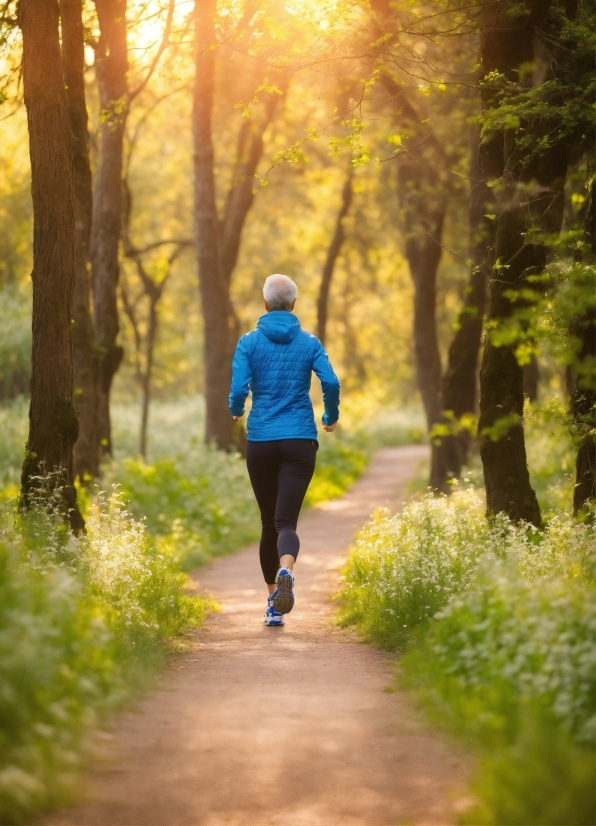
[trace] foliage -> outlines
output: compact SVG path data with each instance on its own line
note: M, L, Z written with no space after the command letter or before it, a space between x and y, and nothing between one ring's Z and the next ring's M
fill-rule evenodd
M523 420L527 460L531 482L543 511L558 510L571 511L572 507L577 441L571 421L568 406L557 394L534 404L526 402ZM484 490L484 479L480 458L473 442L467 466L462 469L461 479L453 482L454 490L459 484L479 490ZM410 492L418 496L427 492L428 476L428 461L420 464L417 475L409 484Z
M344 572L344 583L341 595L340 617L344 624L357 624L368 639L392 647L409 640L413 629L433 616L453 594L469 583L487 540L482 501L474 492L466 492L447 499L427 496L406 506L403 512L391 517L383 509L358 535Z
M577 521L560 511L550 512L543 532L499 517L485 521L482 495L472 489L439 499L428 496L407 506L402 513L392 517L381 514L361 533L347 563L340 601L340 620L355 624L372 641L391 648L408 643L408 649L400 664L400 680L414 691L435 720L466 741L479 755L475 784L478 806L463 819L469 824L591 824L594 810L594 747L596 739L596 547L593 523Z
M201 623L207 604L184 593L185 577L176 571L173 561L150 546L144 528L124 510L118 497L102 498L89 510L86 536L75 540L52 514L37 508L28 516L15 518L8 504L0 511L0 759L0 819L4 824L19 821L40 809L63 802L72 791L84 754L84 735L106 713L136 689L161 660L168 640Z
M2 435L0 442L0 499L16 497L27 436L27 422L28 400L22 397L9 402L0 403L0 431Z
M196 444L185 453L158 459L151 465L140 459L128 458L109 467L109 476L117 480L124 499L137 517L145 519L147 529L160 548L168 548L185 568L196 566L214 557L234 550L258 537L258 512L243 463L238 457Z
M341 496L363 472L368 462L370 452L368 442L364 435L350 435L341 430L335 432L330 439L325 433L321 434L320 446L318 451L314 475L306 495L305 504L310 506L323 501Z
M595 85L593 56L596 43L595 32L596 19L593 4L583 2L572 8L563 3L552 3L543 21L541 35L549 42L543 58L544 66L529 63L521 66L513 81L496 72L490 72L480 84L493 98L493 105L484 114L485 130L507 129L527 162L535 163L563 141L581 146L588 153L593 145L593 109ZM528 4L510 3L507 11L512 25L530 14ZM541 138L537 139L536 124L540 126Z

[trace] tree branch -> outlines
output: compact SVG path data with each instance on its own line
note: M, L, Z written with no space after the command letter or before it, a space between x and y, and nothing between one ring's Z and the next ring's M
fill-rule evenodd
M169 0L168 11L165 27L161 43L151 63L146 76L129 95L129 104L145 89L156 68L163 53L168 46L172 25L175 0Z

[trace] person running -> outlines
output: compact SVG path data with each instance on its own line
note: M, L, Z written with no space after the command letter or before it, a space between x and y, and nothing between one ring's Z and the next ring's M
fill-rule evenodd
M297 299L297 285L287 276L275 273L265 280L263 294L266 312L258 320L256 329L242 336L238 342L233 359L229 409L236 422L244 414L246 398L251 391L252 405L247 424L247 469L261 515L262 529L259 551L260 563L269 594L264 622L270 626L283 626L283 615L291 611L294 604L294 583L293 570L301 543L296 531L300 510L314 471L318 446L317 431L309 390L313 370L321 382L324 402L323 429L329 433L335 430L339 417L339 398L340 384L322 344L315 336L303 330L293 310Z

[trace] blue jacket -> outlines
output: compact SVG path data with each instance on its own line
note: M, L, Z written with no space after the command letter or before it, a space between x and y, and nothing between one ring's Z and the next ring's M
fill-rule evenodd
M233 359L231 391L229 397L229 406L232 416L242 416L245 402L250 389L252 396L252 408L248 418L247 439L254 442L287 439L302 439L317 440L317 432L312 405L309 394L312 370L317 374L322 386L325 411L322 418L323 424L334 424L339 418L339 395L340 385L321 342L314 336L302 330L298 318L290 311L272 311L258 318L257 329L240 337Z

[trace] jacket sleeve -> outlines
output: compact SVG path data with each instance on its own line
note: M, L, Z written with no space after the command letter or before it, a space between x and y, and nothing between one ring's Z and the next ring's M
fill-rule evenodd
M313 363L313 370L321 382L323 394L324 408L324 414L322 418L323 425L331 425L338 421L339 417L339 407L340 383L332 367L327 354L323 346L317 338Z
M249 392L249 387L252 375L249 358L248 347L244 337L242 337L238 342L233 359L232 366L232 373L231 390L229 396L229 408L232 416L241 416L244 414L245 402Z

